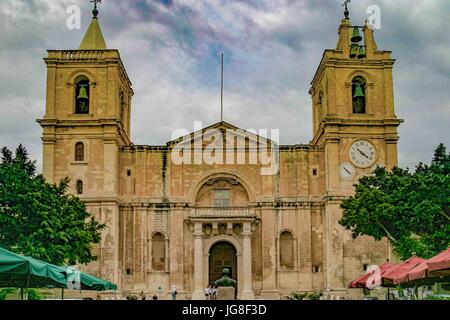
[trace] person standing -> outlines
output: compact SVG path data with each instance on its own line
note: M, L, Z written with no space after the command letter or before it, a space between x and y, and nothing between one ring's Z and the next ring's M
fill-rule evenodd
M177 293L176 286L173 286L172 289L171 293L172 297L172 300L176 300Z
M217 290L218 292L217 286L213 286L211 290L212 291L212 295L211 296L212 300L217 300Z
M143 291L141 291L140 296L141 301L142 300L146 300L146 297Z
M205 298L206 300L210 300L210 286L209 286L205 288L204 291Z

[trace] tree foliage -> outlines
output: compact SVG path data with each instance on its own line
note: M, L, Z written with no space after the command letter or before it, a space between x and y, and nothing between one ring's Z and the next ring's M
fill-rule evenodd
M56 264L66 264L87 263L96 259L91 253L92 245L100 241L100 233L104 226L96 221L86 210L85 204L79 199L67 193L69 180L67 178L56 184L46 183L43 175L36 175L35 162L30 160L26 150L21 144L14 153L5 147L1 151L0 174L0 246L9 250Z
M342 203L343 215L340 224L351 231L354 238L363 235L373 236L377 241L388 237L396 251L402 259L407 259L414 253L424 258L428 258L450 247L450 155L442 143L435 151L433 159L430 165L420 163L412 173L407 169L395 168L389 172L382 168L377 168L371 176L362 177L358 182L355 195Z

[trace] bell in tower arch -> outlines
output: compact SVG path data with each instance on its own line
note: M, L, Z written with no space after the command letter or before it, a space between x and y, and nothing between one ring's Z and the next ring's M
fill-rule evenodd
M82 85L80 88L78 97L76 98L79 100L87 100L89 99L86 87L84 86L86 85Z
M76 100L76 108L75 113L78 114L88 114L89 112L89 82L85 81L80 81L76 86L77 91Z
M353 99L353 113L366 113L365 100L365 96L364 92L363 83L356 81L353 86L354 86Z
M356 25L353 30L352 36L351 38L351 42L356 43L358 43L362 41L362 38L358 27Z
M356 83L355 86L356 86L355 91L353 98L355 99L356 98L364 98L365 96L363 92L363 90L361 84L362 83Z

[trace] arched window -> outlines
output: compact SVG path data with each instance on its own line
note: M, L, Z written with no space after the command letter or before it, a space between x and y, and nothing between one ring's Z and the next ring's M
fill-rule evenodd
M81 142L77 142L75 146L75 161L84 161L84 144Z
M227 189L215 189L214 192L214 198L215 206L218 207L229 207L231 204L231 190Z
M158 271L164 271L165 269L166 256L165 239L164 235L160 233L155 233L152 237L152 266L153 270Z
M323 97L324 95L322 90L321 90L318 95L317 103L318 107L318 114L319 122L321 121L324 115L323 104Z
M90 83L88 78L84 76L80 76L76 78L75 83L75 113L78 114L89 114L90 89Z
M280 234L280 265L281 267L290 268L294 268L294 238L291 232L287 231L285 231Z
M123 122L124 118L125 112L125 106L126 104L125 100L125 96L122 90L119 95L120 103L120 118Z
M83 181L81 180L77 180L76 185L76 191L78 195L84 194L83 193Z
M359 114L363 114L366 113L366 81L363 77L359 76L356 76L352 81L352 97L353 109L353 113Z

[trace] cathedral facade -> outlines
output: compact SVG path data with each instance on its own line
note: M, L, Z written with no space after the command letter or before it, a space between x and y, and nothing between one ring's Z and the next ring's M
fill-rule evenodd
M167 293L175 285L180 299L204 299L203 289L220 277L224 266L231 271L231 277L237 281L237 297L241 299L268 298L282 298L294 291L308 292L325 290L331 294L345 295L347 283L364 273L368 266L382 263L391 257L389 243L366 237L352 239L350 232L343 229L338 222L342 214L340 202L354 193L353 186L360 176L370 174L377 165L391 168L397 164L397 128L401 122L394 113L392 69L394 62L389 51L378 51L371 26L353 27L348 17L341 21L336 49L325 51L312 81L310 91L313 113L313 137L308 145L280 145L255 133L242 130L226 122L220 122L159 146L133 144L130 138L132 86L118 51L106 47L97 17L98 12L94 12L94 17L78 50L50 50L45 60L48 69L46 107L45 116L38 121L43 129L43 172L48 182L56 182L65 177L71 178L71 192L83 200L94 217L106 225L100 244L93 248L98 260L81 268L118 284L120 293ZM205 154L209 155L212 161L205 161Z

